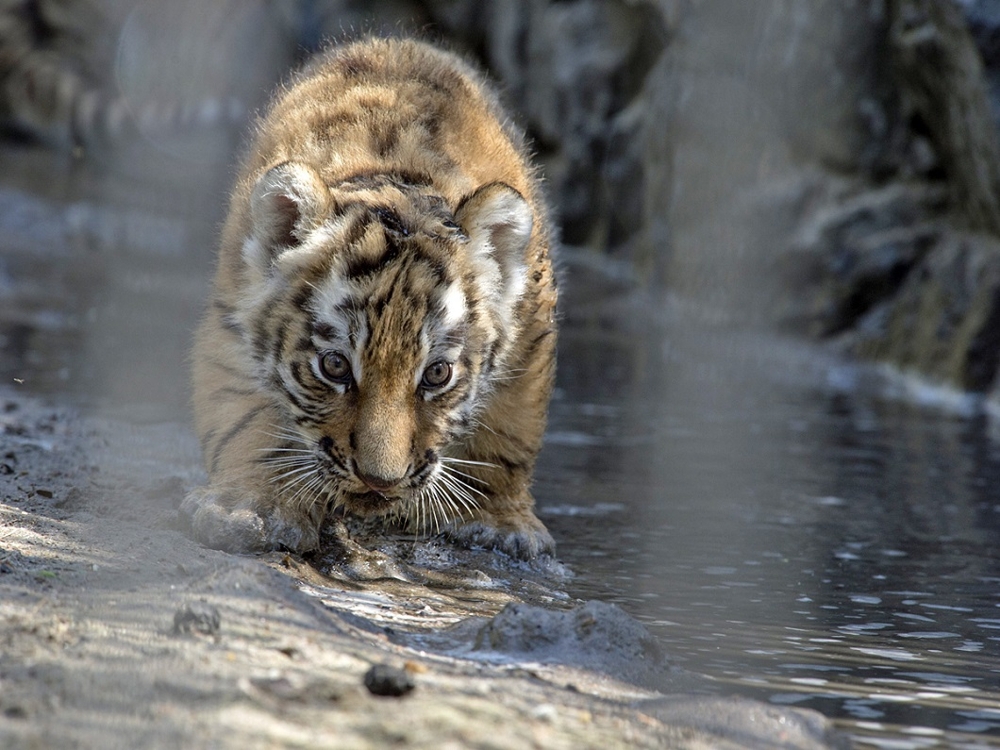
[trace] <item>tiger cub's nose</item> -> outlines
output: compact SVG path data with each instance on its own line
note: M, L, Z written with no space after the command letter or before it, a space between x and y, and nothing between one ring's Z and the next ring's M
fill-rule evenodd
M390 490L402 483L404 477L394 478L389 478L366 474L360 471L356 471L358 478L371 489L376 492L382 492Z

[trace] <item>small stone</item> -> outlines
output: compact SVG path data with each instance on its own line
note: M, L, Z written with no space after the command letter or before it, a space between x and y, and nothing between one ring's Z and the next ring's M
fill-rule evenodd
M39 496L47 499L51 499L54 493L50 489L36 488L35 494Z
M557 710L555 706L551 704L540 704L532 709L531 714L535 719L549 723L551 723L557 718Z
M205 602L186 603L174 614L173 635L192 634L214 635L218 633L221 623L221 617L217 608Z
M24 719L28 717L28 712L22 705L14 705L7 707L3 710L3 714L6 718L15 719Z
M373 665L364 675L364 684L371 694L382 696L400 697L412 691L415 685L411 676L406 670L385 663Z

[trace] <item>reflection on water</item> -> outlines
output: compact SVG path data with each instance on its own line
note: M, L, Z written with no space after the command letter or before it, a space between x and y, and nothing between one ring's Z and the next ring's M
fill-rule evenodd
M1000 454L987 422L968 399L927 406L886 392L886 382L807 346L695 325L684 312L631 302L608 284L591 289L578 270L571 277L557 393L536 484L541 514L559 543L560 557L578 574L568 585L573 596L615 601L649 624L677 665L712 678L721 692L746 694L772 703L813 707L837 719L865 745L896 748L1000 746ZM183 190L101 193L102 180L36 169L31 155L0 154L7 180L27 184L31 190L0 189L0 374L38 392L73 393L88 408L115 407L134 421L186 419L186 348L207 288L213 233L225 187L186 182Z
M863 744L881 747L1000 747L1000 543L1000 449L989 437L986 419L888 394L891 383L798 346L757 335L727 334L673 321L658 333L635 325L636 316L619 316L620 323L564 335L559 388L537 488L543 516L560 542L560 556L577 574L570 593L614 600L648 623L680 666L716 678L722 690L783 704L811 707L837 718Z
M138 410L178 419L187 417L188 385L186 359L192 333L204 304L213 262L215 236L226 192L224 171L193 170L185 177L153 168L158 162L145 158L146 175L134 164L130 172L32 149L0 149L0 169L5 185L0 188L0 376L6 384L15 379L34 392L69 393L86 405L107 410L126 402L133 417Z

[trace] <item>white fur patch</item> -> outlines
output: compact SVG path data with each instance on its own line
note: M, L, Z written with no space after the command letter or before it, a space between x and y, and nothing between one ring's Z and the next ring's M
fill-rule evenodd
M252 268L258 270L262 270L270 264L269 251L260 240L257 236L250 235L244 242L242 248L242 255L246 263Z
M314 319L318 324L330 326L333 333L331 338L314 336L314 342L319 350L337 350L346 356L350 362L355 383L360 384L363 376L362 359L361 355L368 340L369 331L366 317L362 313L349 314L340 307L353 296L354 290L346 280L335 271L317 286L311 306Z
M314 169L303 164L287 162L271 168L254 185L250 198L250 214L252 221L251 235L266 252L262 254L257 247L251 248L254 252L247 253L248 247L244 247L244 258L257 261L255 267L262 273L268 271L275 256L290 245L298 245L311 230L319 225L328 208L329 190Z
M525 252L530 239L534 219L530 207L519 193L508 186L496 184L479 189L469 200L458 216L470 239L472 259L476 269L477 283L499 326L508 333L516 329L515 310L527 287L528 268L525 259Z
M441 301L444 313L443 325L449 328L456 327L464 318L467 311L465 296L460 287L457 283L452 283L442 296Z
M340 275L333 273L317 286L313 298L313 306L317 316L330 315L351 296L352 289L349 283Z

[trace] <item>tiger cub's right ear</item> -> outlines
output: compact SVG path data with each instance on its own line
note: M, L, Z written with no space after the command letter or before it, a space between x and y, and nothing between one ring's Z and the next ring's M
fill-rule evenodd
M256 183L250 197L251 237L244 243L243 252L245 260L262 272L266 272L279 255L300 245L310 231L318 226L326 215L330 200L329 190L315 170L303 163L285 162L270 168Z

